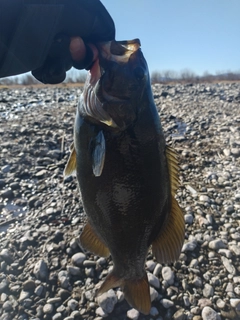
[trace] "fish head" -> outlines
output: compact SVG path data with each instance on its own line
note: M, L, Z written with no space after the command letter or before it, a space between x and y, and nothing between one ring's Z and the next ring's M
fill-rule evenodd
M147 64L142 53L139 39L128 41L112 41L98 44L99 55L99 59L95 62L90 71L85 92L85 97L88 90L92 90L91 97L91 101L86 101L89 105L88 109L94 118L114 130L123 130L136 121L137 115L141 106L141 101L146 85L150 83Z

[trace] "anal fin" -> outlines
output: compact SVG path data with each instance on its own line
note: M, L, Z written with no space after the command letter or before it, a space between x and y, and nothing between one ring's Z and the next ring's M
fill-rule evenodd
M80 236L80 241L81 245L84 249L102 257L108 257L110 254L110 252L107 246L106 246L95 232L89 222L85 225L85 226Z
M160 232L159 236L153 241L152 246L152 250L154 255L159 263L167 263L176 261L180 255L185 236L185 224L184 217L182 211L179 206L177 201L172 195L171 204L171 211L169 215L168 219Z
M146 315L150 314L151 304L150 292L148 280L146 272L143 277L139 279L129 279L119 278L115 273L114 269L106 278L104 282L98 291L97 296L98 296L111 289L119 286L123 289L124 296L128 303L134 308Z

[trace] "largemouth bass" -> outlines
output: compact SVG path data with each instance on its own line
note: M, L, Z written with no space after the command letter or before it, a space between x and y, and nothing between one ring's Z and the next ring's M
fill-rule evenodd
M80 241L83 248L97 255L106 257L111 254L114 265L112 272L108 275L98 291L98 296L112 288L120 286L128 303L146 315L150 312L151 305L149 285L145 269L145 261L150 245L158 263L165 263L172 262L178 259L184 239L184 220L182 212L175 198L175 194L179 184L178 179L178 164L175 152L166 145L158 113L153 98L147 64L140 48L140 41L137 39L130 41L99 43L99 59L91 69L78 105L74 131L74 146L69 160L65 170L65 176L69 175L76 169L78 181L88 221L80 237Z

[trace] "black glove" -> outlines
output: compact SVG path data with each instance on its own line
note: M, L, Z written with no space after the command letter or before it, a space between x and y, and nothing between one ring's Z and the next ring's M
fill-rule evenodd
M81 36L85 43L96 43L102 41L109 41L115 39L115 27L112 19L105 8L99 0L4 0L0 0L0 77L3 77L31 71L38 80L44 83L60 83L65 79L66 71L73 66L79 69L89 68L93 57L93 54L90 48L86 46L87 52L85 60L80 63L72 61L69 49L70 38L76 36Z

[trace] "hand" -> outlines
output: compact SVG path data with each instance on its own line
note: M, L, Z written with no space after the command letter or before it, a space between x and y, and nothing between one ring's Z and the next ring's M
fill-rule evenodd
M74 37L70 38L66 36L62 35L55 39L51 47L47 58L44 63L41 67L37 69L32 71L33 76L38 80L43 83L48 84L55 84L63 82L66 76L66 71L68 71L72 66L78 69L85 69L89 70L98 56L98 51L96 47L92 44L85 44L81 37Z
M98 51L96 47L92 44L87 44L87 47L83 42L82 38L78 37L72 37L70 43L70 47L69 47L72 59L73 60L75 65L81 64L82 66L88 59L90 63L84 64L86 65L82 68L77 68L80 69L89 68L89 65L92 65L97 58L98 56Z

